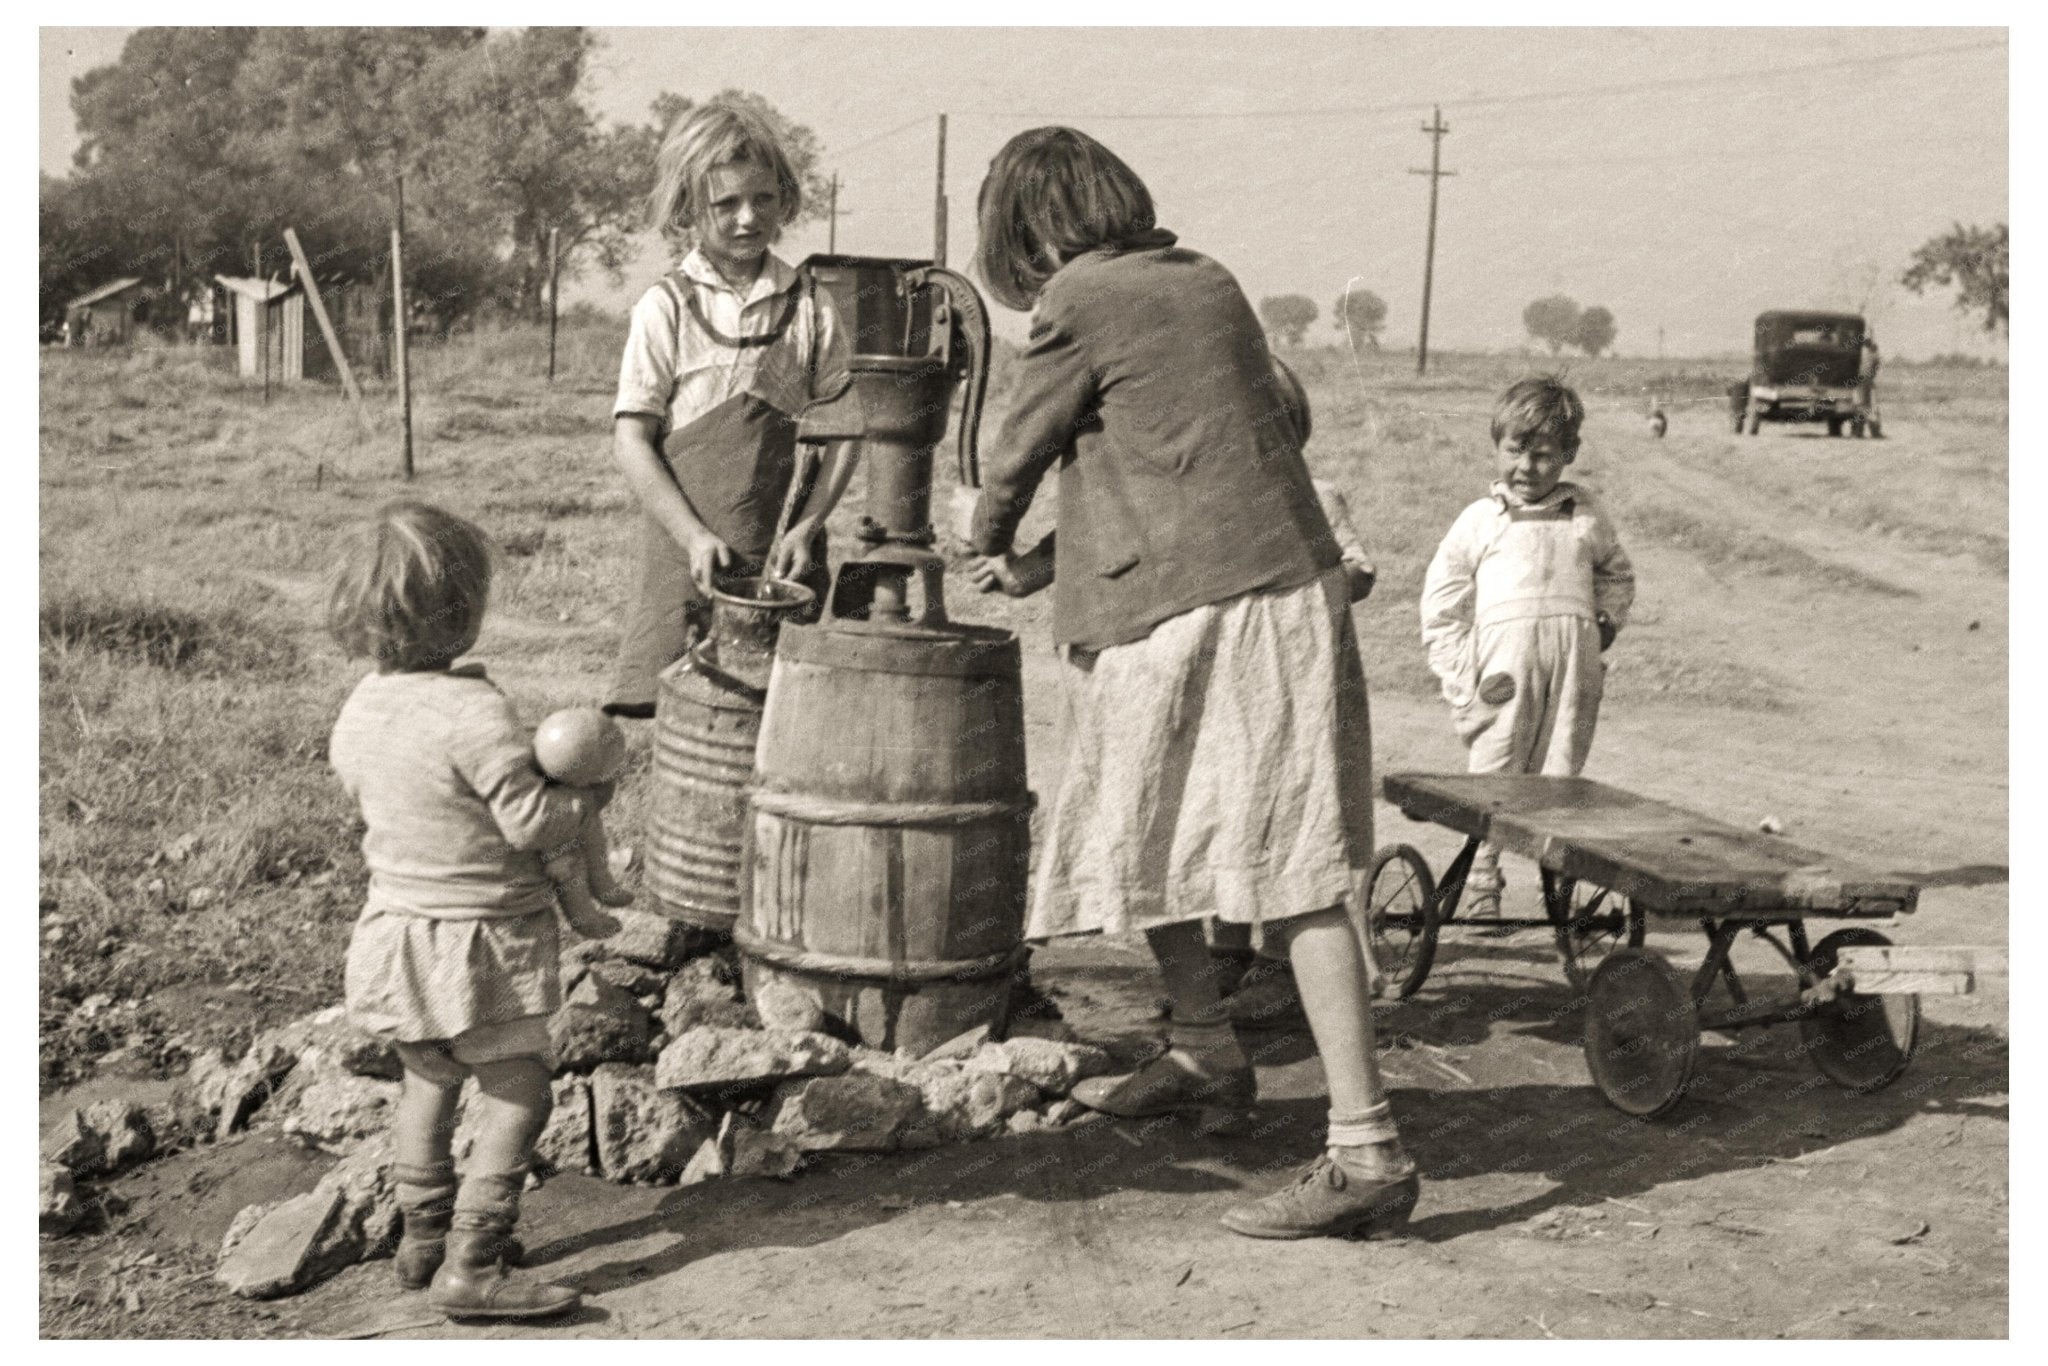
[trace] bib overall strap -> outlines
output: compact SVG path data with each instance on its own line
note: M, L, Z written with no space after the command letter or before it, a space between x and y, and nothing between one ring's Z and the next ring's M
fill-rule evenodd
M709 337L720 345L730 349L749 349L769 346L780 340L794 318L800 299L798 291L790 290L785 305L768 332L760 335L733 337L721 331L710 322L699 301L694 282L675 270L662 278L662 284L685 306L700 329Z

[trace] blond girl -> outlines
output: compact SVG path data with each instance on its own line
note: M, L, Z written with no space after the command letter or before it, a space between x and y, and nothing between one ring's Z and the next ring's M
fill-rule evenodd
M835 397L849 384L850 347L826 293L814 291L770 248L802 207L802 188L772 123L745 102L715 100L681 115L661 146L650 207L655 228L684 253L677 266L644 294L633 310L614 409L614 455L643 512L637 576L607 712L624 717L652 716L659 672L682 655L701 626L701 610L715 575L767 573L804 582L822 597L825 586L825 519L850 478L852 447L837 446L821 480L794 490L797 415L813 399ZM800 502L780 539L774 533L786 497Z

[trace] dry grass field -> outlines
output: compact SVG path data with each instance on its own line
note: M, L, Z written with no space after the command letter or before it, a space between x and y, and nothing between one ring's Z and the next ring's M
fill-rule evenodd
M594 325L564 333L561 377L544 380L544 337L520 330L460 337L417 356L418 477L402 483L388 392L359 420L325 387L263 393L231 375L228 356L171 347L42 354L40 432L40 1060L43 1091L176 1066L182 1055L337 999L344 943L363 888L356 822L324 762L331 719L358 675L320 631L321 576L336 532L394 496L424 497L480 521L502 548L491 620L477 651L526 716L601 698L628 573L632 505L610 461L607 420L618 336ZM776 1235L721 1235L646 1284L616 1269L681 1211L685 1193L625 1192L555 1205L612 1313L586 1330L719 1335L1214 1334L1247 1320L1255 1333L1529 1336L1995 1336L2005 1332L2005 986L1930 1002L1922 1058L1884 1098L1804 1094L1775 1110L1735 1099L1746 1055L1710 1049L1700 1127L1611 1140L1664 1174L1565 1196L1586 1171L1512 1141L1431 1137L1496 1119L1507 1092L1562 1114L1590 1102L1554 961L1517 941L1451 941L1430 988L1388 1015L1396 1103L1430 1178L1420 1252L1371 1255L1374 1296L1334 1319L1314 1290L1360 1254L1343 1246L1276 1250L1269 1278L1236 1246L1198 1313L1173 1297L1178 1266L1211 1255L1208 1208L1240 1182L1219 1175L1235 1157L1189 1138L1160 1157L1206 1177L1080 1180L1067 1196L1022 1190L1038 1224L967 1226L1018 1192L977 1177L940 1192L968 1212L832 1219L777 1207ZM1884 441L1828 440L1817 426L1734 436L1720 395L1733 365L1577 360L1564 366L1591 410L1576 476L1603 490L1641 577L1636 620L1616 646L1592 775L1745 825L1776 815L1799 841L1923 878L1928 888L1903 938L2003 944L2006 914L2007 402L2006 372L1886 365ZM1293 355L1317 408L1310 464L1347 491L1380 579L1359 613L1381 771L1461 766L1416 636L1416 596L1436 540L1487 481L1492 396L1544 358L1443 356L1419 379L1410 356ZM207 1235L150 1233L147 1194L164 1176L139 1179L132 1220L45 1264L46 1333L328 1332L375 1299L383 1269L362 1267L278 1319L189 1297L139 1319L62 1293L138 1237L203 1270ZM1059 758L1046 602L975 599L954 579L956 615L1009 625L1024 635L1033 786L1045 793ZM905 1278L939 1276L917 1307L862 1314L830 1244L843 1234ZM780 1250L774 1280L845 1281L846 1294L720 1319L719 1299L756 1293L763 1257ZM1015 1293L969 1286L1011 1237L1045 1274ZM646 805L644 737L611 821L619 843L636 844ZM1455 841L1383 809L1381 840L1412 839L1440 869ZM1313 1061L1297 1061L1275 1098L1313 1111ZM1129 1244L1078 1208L1127 1211ZM861 505L858 479L835 523L835 554ZM1653 395L1672 417L1662 441L1643 422ZM1130 1150L1092 1130L1112 1176ZM1101 1282L1116 1301L1072 1300L1072 1284ZM602 1217L631 1224L609 1244L587 1227ZM1533 877L1510 866L1511 895L1530 896ZM697 1187L689 1217L717 1219ZM1434 1050L1466 1083L1423 1065Z

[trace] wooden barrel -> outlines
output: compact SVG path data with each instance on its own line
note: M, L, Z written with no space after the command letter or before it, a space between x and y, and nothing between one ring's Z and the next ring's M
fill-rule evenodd
M733 930L750 996L777 981L815 1000L835 1027L879 1048L924 1051L980 1023L1004 1028L1011 984L1020 968L1032 798L1026 786L1020 654L1013 634L976 626L929 630L834 623L783 630L770 681L749 805L739 919Z

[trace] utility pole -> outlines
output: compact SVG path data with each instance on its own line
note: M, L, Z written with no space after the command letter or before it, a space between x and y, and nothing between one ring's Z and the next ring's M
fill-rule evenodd
M402 168L395 171L396 214L392 234L391 260L394 296L394 336L402 425L401 473L409 481L414 475L414 456L408 354L409 321L405 286L403 256L404 211Z
M828 200L829 209L828 244L828 254L836 254L837 195L839 184L839 177L836 171L832 175Z
M550 226L548 239L549 307L548 379L551 383L556 377L558 313L559 261L559 228Z
M1440 139L1451 130L1441 119L1440 107L1433 107L1433 124L1423 126L1420 130L1432 136L1432 152L1431 167L1426 171L1410 168L1409 174L1430 176L1429 208L1418 354L1418 375L1426 373L1431 296L1433 284L1433 263L1438 201L1438 187L1441 178L1457 173L1440 169Z
M1657 356L1660 361L1664 359L1665 333L1664 327L1660 325L1657 331Z
M946 265L947 245L947 204L945 191L946 141L947 114L941 112L938 116L937 143L937 165L935 207L935 241L933 257L935 265L942 267Z

